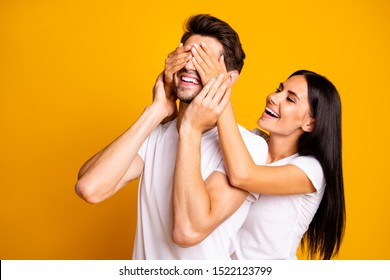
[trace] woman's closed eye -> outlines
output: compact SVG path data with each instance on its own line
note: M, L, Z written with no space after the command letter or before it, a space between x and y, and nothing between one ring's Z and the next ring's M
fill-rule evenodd
M296 102L293 98L289 97L287 97L287 101L291 103L296 103Z

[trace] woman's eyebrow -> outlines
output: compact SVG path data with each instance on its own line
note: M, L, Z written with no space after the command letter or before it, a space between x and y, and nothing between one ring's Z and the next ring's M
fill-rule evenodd
M296 93L290 90L288 90L288 93L294 95L296 99L297 98L299 101L300 99Z
M297 96L299 95L297 94L293 91L291 90L286 91L290 94L294 95L299 101L301 99ZM279 88L277 88L281 91L285 90L284 89L284 84L282 82L279 84Z

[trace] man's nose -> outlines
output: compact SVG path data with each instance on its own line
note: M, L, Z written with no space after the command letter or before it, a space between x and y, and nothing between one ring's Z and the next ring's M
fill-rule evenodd
M192 59L191 59L185 64L184 68L187 70L195 70L196 72L196 69L192 61Z

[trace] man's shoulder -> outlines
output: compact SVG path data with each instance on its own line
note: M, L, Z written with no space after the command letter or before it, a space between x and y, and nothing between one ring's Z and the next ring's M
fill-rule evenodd
M168 122L161 124L160 124L153 130L151 134L157 135L161 135L160 136L166 133L170 133L176 131L177 131L177 120L175 119Z
M256 164L261 165L265 164L267 160L268 154L268 146L266 140L262 137L258 135L239 125L238 125L241 134L245 144L252 158Z
M173 120L166 123L157 125L145 140L143 146L145 147L149 147L146 149L155 149L156 146L162 147L166 145L169 145L169 143L174 143L174 139L177 139L177 131L176 120Z
M239 130L243 138L245 143L254 143L259 145L263 145L267 146L266 139L260 135L251 131L240 125L238 125Z

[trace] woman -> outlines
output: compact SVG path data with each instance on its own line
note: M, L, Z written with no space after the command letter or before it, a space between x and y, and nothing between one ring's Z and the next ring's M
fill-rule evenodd
M222 95L220 90L213 92L199 94L191 105L192 109L187 111L183 122L191 123L195 129L205 130L217 122L221 148L223 153L227 174L232 185L249 192L261 194L257 202L253 203L247 218L240 231L235 252L232 257L238 259L296 259L296 251L300 243L306 247L310 258L329 259L337 254L339 250L345 226L345 208L343 182L341 148L341 107L339 95L333 84L323 76L310 71L301 70L295 72L272 93L267 97L265 109L258 121L258 125L269 133L268 144L269 148L267 166L259 166L254 163L244 144L239 132L231 104L225 105L230 93ZM193 51L194 63L204 82L209 81L213 75L213 71L221 72L221 64L207 56L207 45ZM206 102L202 100L214 100Z

